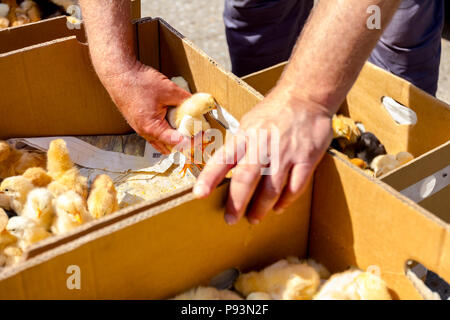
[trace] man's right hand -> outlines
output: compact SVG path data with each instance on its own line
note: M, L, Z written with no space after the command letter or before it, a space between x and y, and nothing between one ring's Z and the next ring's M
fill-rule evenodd
M179 87L165 76L154 69L137 61L129 70L115 75L104 75L99 77L115 103L130 125L136 132L150 143L160 152L164 154L170 153L170 147L179 143L183 140L183 136L171 127L166 120L167 106L177 106L182 103L185 99L189 98L191 94Z

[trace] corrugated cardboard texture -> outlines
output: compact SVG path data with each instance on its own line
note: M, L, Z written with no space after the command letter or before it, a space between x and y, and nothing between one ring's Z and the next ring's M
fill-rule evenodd
M318 167L315 176L309 244L309 255L328 266L332 272L344 270L350 266L356 266L364 270L371 266L378 266L394 297L404 299L417 299L421 298L411 283L405 276L405 265L408 259L418 261L450 282L449 256L450 248L450 226L399 194L382 182L369 178L346 161L336 156L327 155Z

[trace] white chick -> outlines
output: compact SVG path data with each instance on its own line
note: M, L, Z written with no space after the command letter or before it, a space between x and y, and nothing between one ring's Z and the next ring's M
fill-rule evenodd
M22 176L15 176L4 179L0 185L0 192L10 197L10 206L17 214L21 214L27 199L29 192L34 189L34 185L27 179Z
M273 300L308 300L312 299L318 288L320 283L320 277L316 270L305 263L290 263L286 260L281 260L258 272L252 272L240 275L235 284L235 289L245 296L249 296L253 292L263 292L269 294Z
M210 126L204 116L208 112L216 108L214 97L212 95L205 93L196 93L186 100L179 106L175 108L171 108L168 110L167 117L169 124L183 135L187 137L193 137L202 131L210 130ZM199 124L195 125L196 122L201 123L201 127Z
M389 155L381 155L374 158L370 165L371 169L373 170L376 177L379 177L384 175L394 170L400 166L400 162L397 160L395 156L391 155L387 154Z
M26 204L24 209L22 215L34 221L39 225L43 227L47 230L50 230L54 217L55 213L54 212L53 202L54 198L50 191L44 188L38 188L31 191L28 195Z
M242 300L242 298L237 294L229 290L220 290L213 287L197 287L174 297L173 300Z
M56 234L60 234L68 232L76 228L84 223L91 221L92 219L86 207L86 201L77 193L73 191L69 191L56 198L55 205L56 216L54 220L53 224L51 228L52 232Z
M119 209L117 194L114 184L111 178L107 175L102 174L96 177L93 183L89 197L87 201L88 209L90 213L94 219L98 219L111 214Z
M44 228L35 222L35 221L23 216L17 216L9 219L8 224L6 228L8 232L9 232L18 239L18 246L23 252L30 246L52 235Z
M175 83L175 84L183 89L188 92L191 93L191 91L188 83L183 77L179 76L180 77L175 77L171 78L171 81Z
M322 287L314 298L316 300L392 300L385 283L381 278L369 272L365 272L358 270L350 270L345 272L333 275Z
M11 245L6 247L5 247L2 253L4 261L4 267L6 267L11 266L16 264L22 259L23 251L16 245Z

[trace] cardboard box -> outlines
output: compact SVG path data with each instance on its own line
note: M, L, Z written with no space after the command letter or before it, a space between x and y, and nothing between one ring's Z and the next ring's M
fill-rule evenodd
M211 278L230 267L237 267L243 271L260 268L289 255L315 258L335 273L353 265L363 269L378 265L395 298L421 298L405 274L405 262L409 259L417 260L449 281L450 277L450 227L382 182L367 177L337 154L329 152L320 165L314 181L300 199L282 215L271 214L259 225L253 226L244 220L232 227L225 224L223 217L228 181L224 182L207 200L194 200L191 187L174 192L159 200L132 206L104 219L84 225L72 233L47 239L30 251L26 261L0 274L0 299L155 299L168 298L191 287L208 283ZM90 64L87 48L72 36L5 54L0 55L0 73L16 65L9 74L15 81L15 86L2 79L0 86L9 86L3 92L0 125L2 138L21 136L125 133L129 129L102 88ZM211 92L218 102L238 119L261 100L262 96L242 81L224 70L161 19L143 19L136 23L139 59L170 77L180 75L186 78L194 91ZM69 289L73 267L80 271L81 289Z
M12 27L0 30L0 54L6 53L12 51L54 40L75 35L80 42L86 42L84 27L82 24L80 29L72 28L68 28L66 16L60 16L47 19L17 27ZM139 19L141 16L141 5L140 0L131 0L130 3L132 19Z

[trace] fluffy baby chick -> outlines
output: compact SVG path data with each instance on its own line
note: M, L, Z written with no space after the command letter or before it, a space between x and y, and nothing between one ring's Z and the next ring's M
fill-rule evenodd
M46 155L38 152L23 150L18 150L14 148L9 146L9 144L4 141L0 141L0 179L4 179L12 176L21 175L29 168L34 167L46 167Z
M372 162L370 166L373 171L374 171L375 177L379 177L384 175L394 170L400 166L400 162L397 160L395 156L391 155L380 155L375 158Z
M169 124L183 135L190 138L194 138L197 134L202 133L202 138L205 131L211 128L204 115L210 111L216 109L215 100L212 95L205 93L196 93L186 100L179 106L168 110L167 117ZM196 164L194 160L194 147L185 155L189 160L182 170L183 176L188 168L192 167L192 163L201 169L201 165ZM205 147L209 142L202 141L202 154Z
M229 290L220 290L213 287L197 287L179 295L173 298L173 300L242 300L242 298L237 294Z
M4 194L10 197L10 208L20 215L22 212L25 205L28 194L34 189L34 185L27 179L22 176L13 176L15 177L10 177L2 181L0 185L0 194Z
M96 177L93 183L89 197L87 201L88 205L88 209L90 213L94 219L98 219L105 216L110 214L118 210L119 208L116 189L112 180L109 176L104 174Z
M4 17L0 17L0 29L8 28L10 23L8 19Z
M342 115L335 115L332 120L333 138L337 139L339 145L342 151L348 146L356 143L361 133L355 121L350 118L346 117Z
M55 208L56 216L54 220L51 228L52 232L56 234L60 234L68 232L87 222L92 220L92 218L88 212L86 205L86 201L76 192L71 190L61 195L56 199L55 204Z
M375 135L369 132L364 132L358 140L355 149L355 156L369 164L373 161L374 158L380 155L384 155L387 153L385 148Z
M50 230L54 217L54 211L53 202L54 198L50 191L44 188L38 188L33 190L28 194L27 201L23 211L21 215L35 221L39 225L43 227L47 230Z
M367 168L367 165L365 161L361 159L357 158L352 158L354 159L350 159L350 162L357 166L358 167L364 170Z
M235 289L245 296L249 296L253 292L263 292L269 294L273 300L308 300L312 299L320 283L320 279L319 275L315 269L305 263L290 263L286 260L281 260L259 272L251 272L240 276L235 283Z
M0 252L7 246L11 245L17 241L17 238L10 234L6 229L7 226L9 221L9 218L6 213L3 209L0 209Z
M24 216L17 216L9 219L9 221L6 229L14 236L18 239L17 245L23 252L30 246L52 235L43 227L34 221Z
M36 22L41 20L41 12L38 6L34 1L30 0L24 0L20 5L21 9L26 13L30 20L30 22Z
M371 273L358 270L350 270L345 272L333 275L322 287L314 298L316 300L392 300L385 283L381 278Z
M47 169L48 173L52 178L56 180L60 178L68 171L76 167L71 160L67 146L64 140L60 139L55 140L51 141L49 148L47 152Z
M204 116L208 112L216 108L214 98L212 95L205 93L196 93L186 100L178 107L169 109L167 115L167 119L170 125L186 137L192 137L203 131L210 129L210 126ZM202 124L197 129L194 125L195 120Z
M51 141L47 156L47 168L48 174L56 181L54 181L48 185L48 188L56 197L68 191L72 190L79 194L83 199L87 199L88 195L88 182L87 178L81 175L71 160L65 141L61 139Z
M46 170L40 167L34 167L26 170L22 176L26 178L31 181L34 186L42 188L47 186L52 182L52 178L46 171Z
M13 245L8 246L3 249L2 253L4 260L4 267L11 266L17 264L22 258L23 252L17 245L13 244Z

